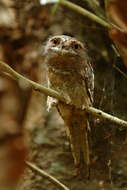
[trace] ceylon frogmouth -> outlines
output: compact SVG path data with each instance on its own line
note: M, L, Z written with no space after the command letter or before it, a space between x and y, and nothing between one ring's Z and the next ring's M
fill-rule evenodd
M87 52L87 50L83 44L76 39L69 36L63 35L53 36L53 37L49 38L45 46L44 53L44 60L47 66L48 86L58 92L67 99L66 104L54 98L48 97L47 101L48 109L49 111L52 106L56 106L58 110L66 125L67 130L67 134L69 137L71 144L72 152L74 160L75 165L81 170L84 168L86 174L88 170L90 162L89 156L88 135L88 129L89 127L88 116L84 110L87 106L91 106L93 102L94 79L94 75L92 67Z

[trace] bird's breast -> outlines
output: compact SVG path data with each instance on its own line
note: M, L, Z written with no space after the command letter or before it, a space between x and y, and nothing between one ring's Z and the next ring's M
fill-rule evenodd
M50 83L49 87L57 91L67 99L70 100L71 104L75 105L78 108L84 108L92 104L87 93L85 82L79 74L74 72L67 73L63 73L52 71L48 71L49 85Z

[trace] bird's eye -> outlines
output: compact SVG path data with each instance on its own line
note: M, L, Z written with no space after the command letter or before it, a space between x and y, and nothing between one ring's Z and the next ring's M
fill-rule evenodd
M76 43L72 43L73 48L76 50L78 50L82 48L82 46L80 44Z
M60 43L60 39L53 39L50 41L54 44L52 45L58 45Z
M75 44L74 47L75 49L79 49L80 47L80 45L79 44Z
M54 39L53 42L55 44L59 43L58 42L58 40Z

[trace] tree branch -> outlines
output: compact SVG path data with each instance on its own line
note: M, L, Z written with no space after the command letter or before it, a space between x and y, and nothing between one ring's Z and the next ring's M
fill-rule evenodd
M91 114L99 117L109 121L112 123L122 126L127 127L127 121L122 120L116 117L102 111L93 107L89 107L86 109L86 113L87 112Z
M14 70L7 64L2 61L0 61L0 71L5 75L6 75L19 82L19 83L24 82L26 85L27 86L47 95L48 97L48 95L58 99L61 101L66 102L66 99L63 97L57 92L52 89L48 88L45 87L33 81L28 79L20 74Z
M27 161L26 160L26 164L32 169L38 172L39 174L47 179L57 187L59 188L57 189L64 190L69 190L66 186L57 180L57 179L50 175L46 172L39 168L33 164Z
M45 87L37 83L26 78L20 74L18 73L14 70L8 65L5 63L1 61L0 62L0 71L4 73L3 74L10 76L11 76L11 78L16 80L17 82L21 82L21 81L28 85L28 87L33 88L33 89L45 94L48 96L54 97L55 98L68 104L68 101L56 91L52 89L48 88ZM93 107L88 107L84 109L86 110L85 111L91 114L104 119L109 121L115 124L122 126L127 127L127 121L122 120L116 117L102 111Z

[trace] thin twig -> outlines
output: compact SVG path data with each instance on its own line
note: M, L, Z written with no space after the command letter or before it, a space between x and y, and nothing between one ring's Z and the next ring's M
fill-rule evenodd
M69 188L68 188L63 184L57 180L57 179L50 175L46 172L36 166L30 162L26 161L26 164L32 169L38 172L39 174L47 179L57 187L58 189L63 190L69 190Z
M87 17L93 21L98 23L104 27L108 29L111 29L113 27L122 32L124 31L121 29L121 28L114 24L110 22L108 22L106 21L94 14L84 8L81 7L73 3L66 0L59 0L59 3L77 12L82 15Z
M33 88L33 89L45 94L48 96L51 96L55 98L68 104L68 100L67 100L57 92L49 88L47 88L37 83L26 78L20 74L18 73L14 70L8 65L5 63L1 61L0 62L0 71L4 74L5 72L9 74L9 75L7 76L12 75L12 78L15 78L19 83L22 79L22 82L27 83L29 87ZM127 121L122 120L109 114L102 111L93 107L88 107L84 110L87 112L91 114L99 117L109 121L115 124L120 125L126 127L127 127Z
M122 76L127 79L127 75L115 65L114 64L114 68L120 73L121 73Z
M96 0L90 0L92 1L88 0L84 0L85 3L86 1L88 5L97 15L98 16L105 20L106 20L106 17L104 11Z
M98 23L107 28L111 28L111 24L105 21L94 14L83 8L77 5L66 0L60 0L59 3L77 12L83 15L84 16L86 16L90 19Z

